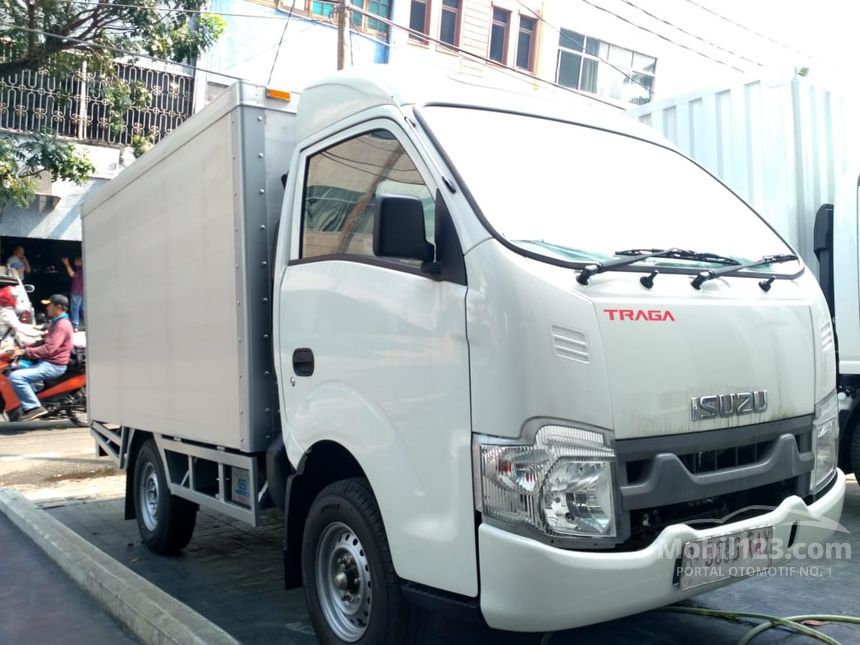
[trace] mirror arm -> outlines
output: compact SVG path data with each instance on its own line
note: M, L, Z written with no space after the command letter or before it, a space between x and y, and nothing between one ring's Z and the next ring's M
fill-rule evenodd
M442 262L436 261L425 261L421 263L421 272L434 275L441 275L443 267Z

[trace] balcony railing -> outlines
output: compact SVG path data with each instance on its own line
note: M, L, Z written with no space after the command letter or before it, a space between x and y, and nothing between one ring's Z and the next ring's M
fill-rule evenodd
M121 125L110 122L108 101L105 96L106 80L86 71L85 65L68 78L58 79L43 71L25 71L7 79L0 79L0 130L19 132L49 131L61 136L96 145L127 146L134 135L143 135L157 141L177 127L192 114L193 76L121 63L116 63L117 76L130 85L145 88L142 94L148 98L145 107L134 107L126 112ZM0 45L0 59L5 54Z

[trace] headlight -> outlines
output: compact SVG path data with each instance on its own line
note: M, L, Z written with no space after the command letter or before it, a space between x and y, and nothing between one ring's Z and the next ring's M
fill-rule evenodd
M838 421L838 406L836 393L834 392L815 406L815 414L813 424L812 446L815 459L810 485L810 493L816 493L829 481L836 469L838 457L838 438L839 434Z
M476 437L474 445L476 461L476 503L485 516L510 524L524 526L551 536L580 538L615 537L617 529L615 517L613 469L615 458L609 435L598 431L554 425L545 425L539 429L532 445L502 443L489 437Z

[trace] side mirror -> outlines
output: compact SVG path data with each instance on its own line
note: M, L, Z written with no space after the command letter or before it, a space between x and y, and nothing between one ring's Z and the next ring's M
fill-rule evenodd
M414 196L378 195L377 200L373 234L373 252L378 257L387 257L431 262L434 257L434 246L426 241L425 232L424 209L420 199Z
M24 284L24 289L28 294L32 293L36 290L35 289L34 285L30 284Z

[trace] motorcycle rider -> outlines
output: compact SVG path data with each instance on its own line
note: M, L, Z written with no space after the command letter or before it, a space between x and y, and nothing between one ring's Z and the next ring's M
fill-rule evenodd
M60 376L66 371L73 347L73 329L68 315L69 301L63 294L54 294L47 300L43 300L50 320L50 325L42 345L14 350L13 354L16 358L21 356L37 362L28 367L16 369L11 374L9 379L21 403L21 415L17 418L22 421L32 420L47 414L47 410L40 405L31 384Z

